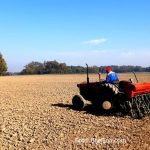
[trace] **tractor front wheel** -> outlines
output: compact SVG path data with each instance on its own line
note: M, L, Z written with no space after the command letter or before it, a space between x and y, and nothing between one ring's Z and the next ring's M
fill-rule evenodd
M85 105L85 101L83 97L80 95L75 95L72 99L73 108L77 110L82 110L83 109Z

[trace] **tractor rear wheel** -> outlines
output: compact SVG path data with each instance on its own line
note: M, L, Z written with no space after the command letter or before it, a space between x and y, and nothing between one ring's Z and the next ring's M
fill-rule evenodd
M73 108L77 110L82 110L83 109L85 105L85 101L83 97L80 95L74 95L74 97L72 99Z
M112 93L106 92L105 94L104 91L100 98L101 108L103 111L107 112L111 112L113 110L114 106L114 94Z
M102 110L106 111L104 112L109 112L116 111L118 106L117 102L116 104L117 98L119 91L118 87L114 85L109 83L106 83L102 85L100 91L99 102L100 100Z

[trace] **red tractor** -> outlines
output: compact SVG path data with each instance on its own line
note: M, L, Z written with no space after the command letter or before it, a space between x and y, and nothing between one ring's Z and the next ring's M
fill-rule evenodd
M109 83L105 83L101 80L101 78L99 82L89 82L88 67L87 63L87 82L85 82L78 84L77 85L80 91L80 95L75 95L72 99L73 107L76 109L80 110L84 108L87 102L88 101L89 101L97 108L101 111L114 113L112 112L120 112L124 114L129 114L134 118L141 118L146 115L150 115L150 83L138 83L133 84L131 80L127 81L123 80L113 84ZM137 78L136 77L137 82L138 82Z

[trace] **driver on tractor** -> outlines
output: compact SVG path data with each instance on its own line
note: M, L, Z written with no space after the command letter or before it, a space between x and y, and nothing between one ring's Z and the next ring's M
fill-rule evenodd
M106 80L103 82L108 83L118 83L119 80L117 74L116 73L112 71L111 67L106 67L105 70L106 74L107 72Z

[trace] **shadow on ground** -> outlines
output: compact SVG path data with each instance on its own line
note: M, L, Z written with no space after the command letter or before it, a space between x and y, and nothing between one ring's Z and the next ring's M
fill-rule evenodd
M70 109L77 111L84 111L85 113L94 115L99 116L118 116L122 117L125 116L121 113L117 112L118 113L114 112L106 112L97 108L92 105L88 105L86 106L81 110L76 109L72 106L74 105L68 104L59 103L55 104L51 104L51 106L65 108L69 110Z

